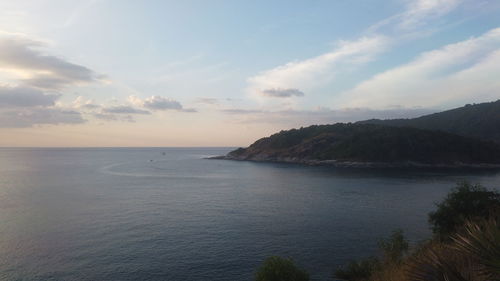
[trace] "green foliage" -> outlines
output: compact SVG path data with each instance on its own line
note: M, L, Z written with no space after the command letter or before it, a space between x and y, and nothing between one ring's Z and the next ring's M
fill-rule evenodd
M500 209L500 194L494 191L490 191L479 185L473 185L466 182L463 182L458 184L454 190L448 194L444 201L437 205L437 210L429 214L429 223L431 224L433 232L438 238L446 240L449 236L457 232L465 223L468 220L479 218L488 218L494 209Z
M381 261L376 258L351 263L343 269L336 271L335 277L347 281L487 281L500 280L500 194L494 191L490 191L479 185L474 185L464 182L457 185L438 206L438 210L430 214L430 221L436 233L434 238L409 251L408 243L400 229L394 231L390 237L379 242L380 249L383 255Z
M386 263L400 263L405 255L408 251L409 247L409 243L405 238L402 230L395 230L388 239L381 239L379 242L379 248L383 251L384 261Z
M487 281L500 280L500 228L497 220L491 218L487 220L483 219L478 219L474 221L468 221L463 229L446 242L434 241L429 242L421 249L415 253L407 260L405 269L407 280L416 281L447 281L451 280L464 281Z
M470 105L446 111L411 119L403 119L381 120L375 119L358 122L360 123L407 127L411 127L432 130L439 130L464 136L471 137L500 142L500 116L500 100L493 102Z
M325 160L352 161L356 162L401 163L413 162L425 164L446 164L453 165L457 163L475 164L480 163L500 164L500 145L492 143L463 137L447 133L411 128L405 128L367 124L345 124L340 123L332 125L311 126L305 128L282 131L269 137L260 139L246 149L240 149L233 151L228 155L241 160L259 160L280 161L280 159Z
M342 280L351 281L367 281L371 280L373 276L385 267L391 267L395 265L399 265L408 251L409 247L408 241L404 237L402 230L396 230L386 239L381 239L379 242L379 248L383 254L382 263L378 258L374 257L357 261L352 261L344 268L339 269L334 273L334 277Z
M500 216L499 218L500 212L498 212L490 219L477 222L468 221L462 230L452 238L453 240L453 246L455 250L460 252L474 260L481 265L476 268L477 273L489 280L500 280L500 222L499 224Z
M258 281L309 281L309 276L307 272L297 267L291 259L273 256L266 259L263 263L259 269L256 274L255 280Z
M349 281L365 281L369 279L373 273L380 268L380 263L378 259L374 257L370 257L372 258L365 259L358 261L352 261L348 264L346 268L340 268L335 271L334 276L339 279Z

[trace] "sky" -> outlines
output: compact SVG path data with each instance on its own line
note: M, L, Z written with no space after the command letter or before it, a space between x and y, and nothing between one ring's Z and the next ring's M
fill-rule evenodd
M468 104L500 100L500 0L308 0L300 1L278 0L254 1L232 0L135 1L119 0L0 0L0 147L134 147L247 146L257 139L282 130L315 124L356 121L373 118L411 118Z

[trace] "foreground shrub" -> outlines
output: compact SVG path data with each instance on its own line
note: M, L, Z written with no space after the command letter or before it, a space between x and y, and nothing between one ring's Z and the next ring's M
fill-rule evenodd
M500 208L500 194L495 191L490 191L479 185L473 185L466 182L462 182L451 192L447 196L444 201L437 205L437 211L429 213L429 222L436 237L440 239L448 239L462 227L467 220L473 220L477 218L489 218L491 212Z
M278 257L279 256L273 256L266 259L261 266L257 272L255 280L258 281L308 281L309 277L308 273L302 269L298 268L291 259Z
M437 241L429 242L426 246L407 260L407 266L408 280L415 281L446 281L450 280L465 281L487 281L500 280L500 228L497 220L493 219L484 220L469 221L460 232L452 236L450 242L441 242Z
M471 257L478 265L475 272L488 280L500 280L500 225L499 220L500 211L494 217L478 222L467 222L463 230L452 238L454 243L452 247L457 251Z
M339 279L349 281L365 281L369 280L373 273L378 270L380 266L380 261L376 258L372 257L372 258L365 259L360 261L352 261L344 268L339 269L335 271L334 276Z
M351 281L367 281L376 278L382 278L380 273L385 270L391 269L399 265L407 252L409 248L408 242L404 237L402 230L396 230L386 239L381 239L378 245L383 255L381 261L377 258L373 257L358 261L352 261L344 268L339 269L334 273L334 277L342 280Z
M400 263L405 255L408 251L409 247L409 243L404 237L402 230L395 230L388 239L381 239L379 242L379 247L383 253L384 263Z
M438 204L438 210L430 214L429 220L435 233L434 238L409 251L408 244L401 231L395 231L388 239L380 241L379 246L383 255L380 261L376 258L350 263L347 267L336 272L335 277L348 281L500 281L500 194L495 191L489 191L479 185L471 185L465 182L460 184L448 194L444 201Z

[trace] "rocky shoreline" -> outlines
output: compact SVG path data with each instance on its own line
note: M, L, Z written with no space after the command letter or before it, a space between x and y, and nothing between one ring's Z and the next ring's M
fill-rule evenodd
M249 158L230 156L232 155L226 155L224 156L215 156L206 158L204 159L219 160L246 161L255 162L283 163L307 165L308 166L329 166L343 168L432 168L455 169L465 168L466 169L500 169L500 164L476 163L477 164L465 163L441 164L432 164L415 162L411 161L390 163L386 162L363 162L351 161L329 160L299 159L301 158L281 158L260 156Z

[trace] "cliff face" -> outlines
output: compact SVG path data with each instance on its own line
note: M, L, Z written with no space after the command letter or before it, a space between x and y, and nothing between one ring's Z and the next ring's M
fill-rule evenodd
M500 166L500 146L496 143L468 138L443 132L401 127L395 127L370 124L336 124L332 125L313 126L281 132L259 140L247 148L240 148L231 152L222 158L236 160L286 162L312 164L330 164L342 166L473 166Z

